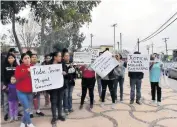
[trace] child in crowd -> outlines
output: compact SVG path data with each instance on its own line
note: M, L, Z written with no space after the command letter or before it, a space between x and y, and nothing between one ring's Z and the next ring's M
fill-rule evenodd
M13 122L11 121L16 120L17 122L18 118L18 101L16 89L16 80L14 76L12 76L10 82L10 84L8 84L8 98L9 108L10 122Z

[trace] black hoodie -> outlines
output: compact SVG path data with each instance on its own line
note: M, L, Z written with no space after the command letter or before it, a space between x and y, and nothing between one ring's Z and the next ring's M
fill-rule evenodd
M143 79L144 75L144 73L142 72L128 72L128 76L133 79ZM142 54L139 52L134 52L134 54Z

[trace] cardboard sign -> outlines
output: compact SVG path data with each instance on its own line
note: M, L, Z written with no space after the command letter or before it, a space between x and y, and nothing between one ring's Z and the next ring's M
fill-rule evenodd
M73 61L74 63L81 64L91 64L91 60L92 56L90 52L74 52Z
M90 52L92 55L92 60L95 60L99 55L99 49L93 49L90 47L88 48L87 48L83 51Z
M129 54L128 57L128 65L127 63L128 67L128 71L131 72L149 72L150 58L150 56L149 55L135 54Z
M94 62L91 66L92 69L102 78L103 78L109 74L118 64L118 61L114 58L113 58L111 53L108 51L105 52L94 61Z
M43 91L48 90L60 88L63 86L64 82L62 71L62 65L60 64L54 64L52 65L35 66L30 67L31 76L32 82L32 86L33 92Z

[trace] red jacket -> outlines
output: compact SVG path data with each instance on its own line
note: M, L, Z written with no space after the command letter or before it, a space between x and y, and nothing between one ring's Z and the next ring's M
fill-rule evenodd
M31 68L29 67L33 65L27 66L23 64L22 64L16 67L15 76L17 81L16 85L16 89L22 92L29 93L33 92L32 91L32 85L30 73L28 70L28 68Z

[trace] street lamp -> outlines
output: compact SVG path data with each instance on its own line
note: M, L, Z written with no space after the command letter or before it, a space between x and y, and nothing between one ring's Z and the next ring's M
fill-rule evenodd
M114 27L114 52L115 50L115 28L117 25L117 23L113 24L112 27Z

